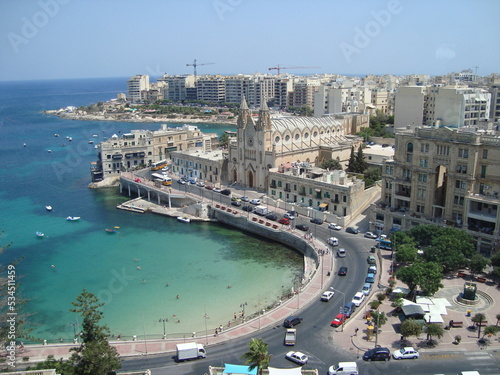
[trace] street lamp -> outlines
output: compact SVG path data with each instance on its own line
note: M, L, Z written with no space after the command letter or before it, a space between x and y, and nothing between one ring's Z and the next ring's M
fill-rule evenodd
M166 328L165 323L169 321L168 318L161 318L160 317L159 322L163 322L163 329L164 333L163 335L163 339L166 339L167 337L166 332Z
M337 292L342 294L343 296L343 305L340 310L340 313L343 314L344 314L344 307L346 303L345 302L345 293L338 290L332 287L329 288ZM342 323L342 328L341 332L343 332L344 328L345 320L345 318Z
M261 313L263 314L265 313L265 309L261 309L263 310L259 311L259 331L261 328L261 322L260 317L261 319Z
M207 313L206 314L206 310L204 316L205 322L206 338L206 343L208 346L208 334L207 323L207 319L209 319L209 317Z
M245 302L240 304L240 308L242 309L242 319L244 323L245 317L245 306L249 305L246 303L248 302Z
M79 325L78 322L71 322L68 324L74 328L74 340L77 337L76 330Z

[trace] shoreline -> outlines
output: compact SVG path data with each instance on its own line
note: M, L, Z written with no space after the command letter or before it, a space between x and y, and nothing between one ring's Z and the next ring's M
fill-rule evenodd
M125 122L146 123L196 123L236 125L236 119L221 119L216 116L212 116L206 119L194 118L190 116L180 115L174 118L165 116L157 117L133 114L122 114L124 113L116 114L109 113L95 114L86 114L71 112L66 112L59 110L44 110L42 113L68 120L93 121Z

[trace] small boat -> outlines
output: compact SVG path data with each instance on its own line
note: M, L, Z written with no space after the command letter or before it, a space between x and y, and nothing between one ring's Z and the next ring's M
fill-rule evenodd
M49 150L46 151L49 153L51 153L53 151L49 149Z
M116 233L117 231L115 229L111 229L107 228L109 229L105 229L106 232L112 234L112 233Z
M72 141L73 140L71 136L70 138L69 136L68 141Z
M25 143L22 144L24 145L22 146L27 147L27 144Z
M47 211L52 211L53 210L52 206L48 205L46 206L45 207Z
M185 223L190 223L190 218L186 217L183 217L179 216L178 218L177 216L177 220Z
M44 237L44 233L38 231L37 230L36 235L38 238L43 238Z
M68 221L75 221L80 220L81 217L68 216L66 219Z
M92 137L96 138L99 136L97 134L93 134Z
M92 144L95 142L93 140L89 140L88 143L88 144Z
M59 134L55 133L54 135L55 137L59 137Z

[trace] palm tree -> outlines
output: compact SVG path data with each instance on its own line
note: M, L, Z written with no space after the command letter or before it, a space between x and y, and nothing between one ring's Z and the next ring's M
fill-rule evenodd
M471 319L472 321L472 322L476 323L478 327L478 339L480 338L481 328L482 324L481 324L486 318L485 314L481 313L478 313L474 315L475 316Z
M496 325L498 326L500 321L500 313L496 315L496 319L497 319Z
M427 340L428 340L430 344L432 342L432 338L433 336L437 336L439 340L444 334L444 329L438 324L434 323L430 323L426 325Z
M262 339L258 339L252 338L248 345L249 345L249 350L243 354L242 359L245 360L245 364L249 365L249 369L252 370L256 367L258 368L258 373L261 374L263 369L268 367L271 357L271 356L268 352L268 344L264 343Z

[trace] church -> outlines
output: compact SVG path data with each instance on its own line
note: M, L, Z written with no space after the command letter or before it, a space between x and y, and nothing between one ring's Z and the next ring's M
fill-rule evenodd
M230 143L227 164L227 178L229 184L234 183L261 191L267 191L269 186L269 170L290 163L299 163L317 165L330 158L339 160L344 167L347 162L353 145L357 147L363 139L352 135L364 127L369 126L369 114L343 114L326 116L318 118L312 117L287 116L271 117L270 110L263 100L256 121L243 96L237 121L237 138Z

